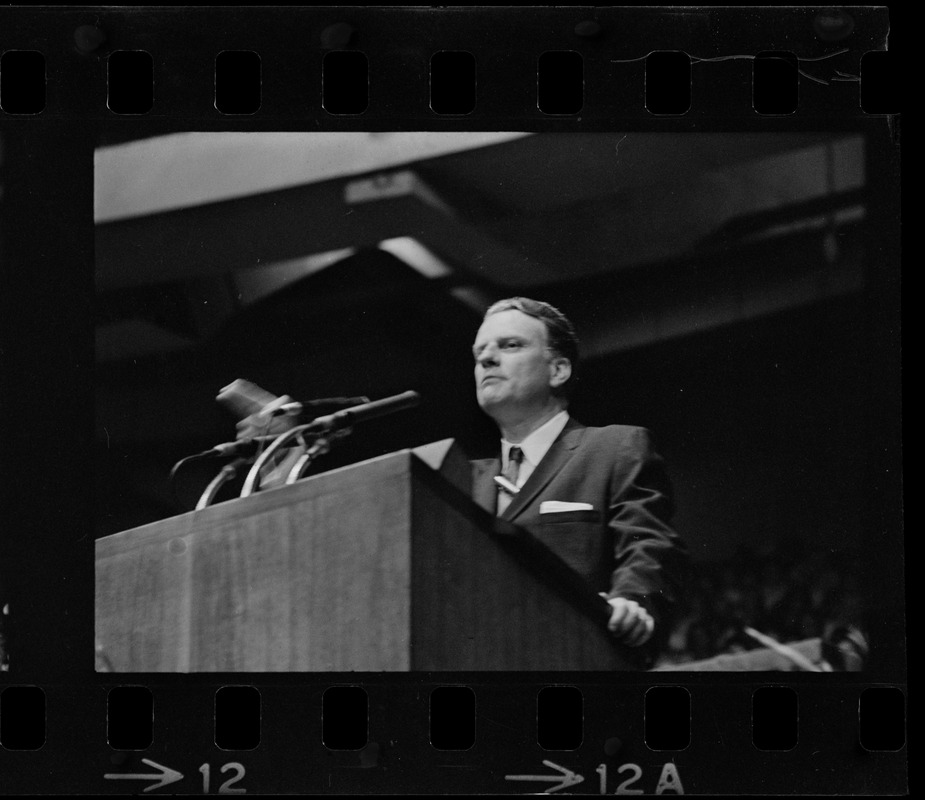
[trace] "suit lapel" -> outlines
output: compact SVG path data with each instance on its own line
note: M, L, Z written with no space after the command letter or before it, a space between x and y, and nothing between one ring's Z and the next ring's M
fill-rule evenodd
M500 515L502 519L513 521L546 486L570 459L579 445L586 427L570 419L566 426L550 448L504 512Z

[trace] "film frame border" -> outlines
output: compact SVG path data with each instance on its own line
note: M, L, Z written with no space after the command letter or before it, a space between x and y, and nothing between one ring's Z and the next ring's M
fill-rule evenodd
M613 82L596 83L585 58L585 102L578 119L568 116L547 118L535 108L533 89L524 88L525 68L538 53L599 48L595 55L608 46L590 38L563 48L562 41L588 16L577 9L529 9L516 13L499 9L441 9L435 11L443 16L441 34L453 42L440 49L470 51L474 48L454 43L481 36L484 50L491 50L484 62L500 69L506 80L494 91L484 89L475 110L465 117L435 118L417 94L389 91L402 84L398 78L413 60L417 88L421 88L420 53L391 52L389 42L402 41L398 31L414 34L416 26L427 28L435 10L407 11L407 17L387 9L313 9L298 12L306 19L319 20L311 26L315 32L324 29L324 21L333 26L349 16L361 43L369 30L378 28L380 38L370 50L382 55L383 70L370 83L370 106L361 117L332 118L316 103L307 114L298 104L291 105L291 89L264 93L260 112L246 119L223 118L213 109L201 109L203 90L212 80L202 66L189 72L176 67L167 72L163 90L155 89L154 107L146 118L113 120L107 110L99 79L104 59L100 54L74 54L69 38L78 27L97 19L108 35L110 46L115 47L122 33L138 44L126 49L146 49L145 42L157 53L156 41L165 35L188 64L202 54L199 47L183 48L183 36L195 38L198 20L215 40L235 39L235 49L265 52L264 43L299 57L319 57L319 50L304 44L304 32L287 23L287 11L280 10L273 23L262 30L248 24L259 11L255 9L237 9L217 27L215 9L190 9L186 18L140 8L137 13L110 9L25 10L15 9L7 13L14 21L3 38L2 50L11 49L6 39L16 39L13 48L48 47L50 56L47 63L48 103L39 118L30 119L0 114L0 133L5 135L10 166L15 170L15 157L26 155L32 168L38 160L48 159L36 169L42 186L60 185L73 187L73 198L60 197L44 208L34 205L26 210L55 214L61 221L49 227L66 235L30 263L39 269L26 277L13 278L13 288L20 299L50 301L59 316L59 329L71 330L82 367L62 370L63 361L52 361L38 372L33 387L49 387L64 374L63 385L50 395L55 398L71 397L71 406L50 422L25 412L23 419L45 424L39 443L53 443L52 437L66 436L74 454L63 459L63 467L79 467L79 452L92 444L92 431L85 420L92 417L92 376L87 364L92 362L92 331L88 337L84 324L92 303L92 213L92 153L109 128L117 124L145 135L183 130L268 130L307 129L321 120L325 129L348 130L484 129L488 126L503 130L611 130L616 123L632 130L688 130L698 125L727 130L752 130L782 122L787 130L809 130L818 127L871 131L873 165L882 168L870 176L880 175L889 198L890 183L898 180L898 168L884 131L889 120L867 118L859 109L846 113L842 100L855 89L843 82L847 92L809 80L800 80L800 100L796 112L785 120L751 116L743 120L737 111L728 110L729 95L715 98L693 89L691 110L683 117L652 120L644 105L638 103L638 85L626 91L636 92L636 101L614 116ZM33 575L42 574L34 568L41 563L53 566L51 574L46 576L50 596L64 605L31 610L23 622L36 623L40 629L60 634L24 655L24 671L7 673L6 685L18 685L22 677L45 688L48 732L45 748L34 754L3 752L0 756L10 765L2 770L11 791L22 786L34 786L35 775L49 776L49 785L42 791L68 791L70 774L85 773L94 791L105 792L100 776L103 758L100 743L69 750L61 725L61 710L67 708L65 729L76 722L87 731L99 730L99 720L90 720L89 707L98 708L103 689L114 685L106 675L92 673L92 598L82 580L73 580L61 591L63 573L54 569L79 563L92 576L92 538L88 547L76 545L63 554L52 532L43 525L53 519L47 512L22 526L34 535L27 552L19 552L14 545L4 556L7 561ZM319 687L359 681L371 691L370 705L403 707L410 693L420 692L420 687L442 684L431 676L394 677L352 674L336 681L316 680L314 676L241 675L149 676L134 673L124 684L153 686L161 709L166 701L168 711L155 712L156 735L153 753L157 753L157 742L190 740L205 733L198 719L193 731L179 731L177 719L166 720L162 717L182 708L188 715L203 698L190 696L205 688L211 700L211 690L224 685L252 684L260 687L262 697L266 695L268 708L285 708L294 691L299 696L307 691L310 706L315 709ZM705 35L718 37L730 55L749 55L749 39L754 37L754 13L768 13L762 33L779 34L779 27L788 28L761 49L765 51L793 52L797 48L787 25L781 25L777 9L715 9L676 14L660 31L648 30L644 10L593 9L585 11L602 19L604 26L620 23L636 36L668 43L664 46L623 45L632 51L680 50L677 41ZM374 793L383 787L375 785L380 769L356 769L356 755L331 754L308 742L285 741L289 731L266 730L278 749L270 755L271 746L262 744L251 756L268 766L279 758L291 764L304 759L303 745L307 744L323 766L310 768L305 778L308 790ZM482 781L492 778L488 789L475 780L467 791L504 791L496 781L501 770L519 771L491 761L492 752L503 746L503 737L491 737L478 748L485 753L464 755L442 769L399 769L397 751L393 750L392 776L412 791L415 779L438 784L450 774L470 774L480 768ZM620 676L628 694L620 700L632 709L629 715L638 726L638 704L644 690L656 683L683 684L691 690L695 709L698 691L706 686L715 698L741 693L749 686L766 685L747 674L724 674L721 683L708 676L685 674L682 682L676 674L655 680L651 674ZM892 661L870 674L839 676L841 690L805 675L774 676L771 684L794 686L803 698L803 690L810 689L810 703L823 700L843 709L845 699L837 693L847 686L849 692L883 683L905 686L905 665ZM870 22L869 51L882 49L885 38L885 9L852 10L857 29ZM708 773L698 773L689 791L729 792L741 791L739 774L721 776L714 770L708 786ZM898 301L898 275L886 275L877 298L889 315ZM79 515L91 512L86 483L77 483L68 490L68 503ZM60 278L47 270L49 258L82 263L83 269ZM292 783L267 781L268 769L251 769L264 777L250 791L292 791ZM38 351L13 337L13 345L23 345L7 368L25 368ZM611 688L601 675L580 675L580 681L591 695ZM573 675L533 676L534 686L575 683ZM492 675L491 685L510 691L525 675ZM19 264L29 265L30 259L20 260L24 245L31 245L13 234L7 249ZM873 514L901 508L886 501L898 499L889 486ZM896 232L899 223L888 216L897 211L894 201L880 210L888 230ZM742 89L742 70L751 66L747 58L727 65L734 75L738 70L738 88ZM532 43L528 53L505 50L518 36ZM24 460L26 473L33 476L41 474L41 462ZM180 90L168 111L158 106L173 88ZM875 556L887 561L878 565L887 574L897 553ZM21 774L10 760L23 756L31 761ZM267 69L275 56L261 56L265 85L269 87ZM848 794L857 789L849 784L853 773L845 768L843 790ZM196 99L180 88L192 74ZM513 750L535 750L535 744L520 740L518 744L510 743ZM391 738L379 719L376 739L384 742ZM202 762L219 766L220 753L213 750ZM886 384L894 389L892 364L885 366ZM895 334L880 330L888 346L897 344ZM892 251L898 266L898 238L885 244ZM97 696L92 698L73 689L89 685ZM466 684L483 686L485 675L475 676ZM823 735L831 729L829 716L818 728ZM165 701L158 690L168 688L172 696ZM379 757L379 767L389 763L384 750ZM905 762L899 754L890 763L895 767ZM489 763L472 767L479 756ZM44 217L40 212L34 224L41 225ZM638 731L630 727L627 742ZM125 790L114 781L112 791ZM325 787L324 778L338 777ZM198 745L205 750L206 742L197 738ZM373 87L386 87L378 96ZM416 757L426 760L424 753L417 750ZM486 22L492 34L485 37ZM87 771L92 755L97 759ZM480 71L483 60L476 53ZM529 17L530 12L540 12L538 17ZM155 55L155 76L159 63ZM38 342L41 349L50 343Z

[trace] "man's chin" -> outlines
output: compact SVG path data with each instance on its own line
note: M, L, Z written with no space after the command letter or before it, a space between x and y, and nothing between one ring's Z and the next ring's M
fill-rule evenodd
M491 387L484 387L483 390L477 393L477 402L484 412L489 413L505 405L505 398L490 391ZM490 389L488 392L484 391L484 388Z

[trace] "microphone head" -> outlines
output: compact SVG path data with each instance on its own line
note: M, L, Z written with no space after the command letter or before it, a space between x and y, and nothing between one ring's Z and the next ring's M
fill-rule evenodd
M261 411L280 398L249 381L242 379L237 379L221 389L215 400L227 408L236 416L241 419Z

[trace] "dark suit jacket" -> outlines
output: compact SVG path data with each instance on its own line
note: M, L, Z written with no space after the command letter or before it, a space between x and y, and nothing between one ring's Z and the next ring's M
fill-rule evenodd
M584 579L594 591L637 600L656 618L656 642L667 635L669 614L678 600L687 564L687 550L669 524L673 509L668 481L660 457L652 451L647 430L637 427L613 425L601 428L585 427L571 419L501 517L527 529ZM497 489L492 478L500 472L500 459L473 460L473 499L493 514L496 510ZM590 504L594 509L540 514L542 501L560 501Z

